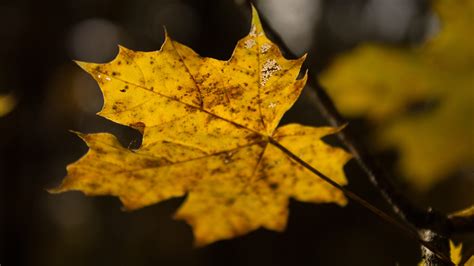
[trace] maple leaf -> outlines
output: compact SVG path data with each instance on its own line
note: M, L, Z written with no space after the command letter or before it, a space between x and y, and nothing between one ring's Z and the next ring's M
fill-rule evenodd
M84 157L67 167L68 174L60 186L50 192L78 190L88 195L113 195L119 197L126 209L133 210L174 197L188 196L174 217L186 220L193 228L196 244L202 245L244 234L260 227L278 231L284 230L287 221L289 197L306 202L347 204L343 193L326 183L292 159L277 146L281 145L342 185L347 183L342 167L352 157L342 149L329 146L321 140L323 136L337 132L339 128L323 127L317 128L295 124L291 124L276 128L282 116L295 102L306 82L306 76L297 80L304 57L294 60L285 59L278 48L264 34L257 12L253 9L252 27L249 34L238 42L231 58L227 61L201 57L189 48L173 40L167 35L164 43L158 52L135 52L122 47L114 60L107 64L77 63L98 81L104 96L104 107L98 114L120 124L134 127L144 134L141 148L134 150L125 149L112 134L78 134L90 148Z
M329 94L344 115L354 117L367 117L377 127L375 143L382 149L396 147L400 152L399 168L408 181L420 190L427 189L459 169L474 164L474 144L472 138L474 127L471 119L474 114L472 86L474 79L472 72L474 68L474 39L471 33L471 26L474 21L474 1L468 0L453 1L437 0L433 4L442 21L440 33L421 46L403 49L373 44L364 44L353 51L336 59L333 65L321 75L321 81L327 88ZM409 108L420 103L433 103L432 107L418 112L411 112Z

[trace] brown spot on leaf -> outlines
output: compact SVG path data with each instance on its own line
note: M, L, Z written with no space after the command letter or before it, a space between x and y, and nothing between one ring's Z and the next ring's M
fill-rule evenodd
M273 190L277 190L279 186L279 184L277 183L270 183L269 186L269 188Z
M237 100L243 95L244 91L240 86L234 86L229 88L228 89L228 94L231 99L237 99Z
M165 158L161 158L157 159L145 159L143 160L143 164L144 168L151 168L158 167L171 164L172 162Z

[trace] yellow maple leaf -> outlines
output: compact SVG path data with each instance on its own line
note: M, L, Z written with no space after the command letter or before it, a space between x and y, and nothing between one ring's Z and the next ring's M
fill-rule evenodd
M474 38L471 32L471 26L474 22L474 1L470 0L450 1L446 0L436 0L434 4L442 22L440 33L422 46L404 49L372 44L365 44L353 51L336 59L333 65L321 75L321 82L328 88L328 92L343 114L353 117L366 116L377 126L376 141L380 148L397 147L401 154L399 163L402 174L418 189L426 189L437 182L460 168L474 163L474 145L473 141L474 127L472 120L474 113L474 96L472 92L474 81ZM410 107L420 102L437 102L432 109L413 113L408 111Z
M345 150L325 144L320 137L337 132L339 128L323 127L318 128L294 124L276 128L282 116L295 102L306 82L306 76L297 80L304 57L294 60L285 59L278 48L265 35L254 8L250 33L238 42L231 58L227 61L201 57L193 50L167 37L159 52L137 52L121 47L118 55L112 62L104 64L77 63L98 81L104 96L104 107L98 114L120 124L132 126L142 132L143 140L140 149L130 150L125 148L109 133L79 134L90 148L84 157L67 167L68 175L54 192L79 190L88 195L113 195L119 197L126 209L133 210L171 198L187 195L185 202L176 213L176 218L186 220L193 228L196 244L202 245L244 234L260 227L278 231L285 230L288 213L288 202L290 197L306 202L347 204L343 193L329 185L290 158L274 143L278 143L342 185L347 183L342 167L351 157Z
M14 96L10 94L5 94L7 95L0 95L0 117L4 116L13 110L16 104L16 100Z

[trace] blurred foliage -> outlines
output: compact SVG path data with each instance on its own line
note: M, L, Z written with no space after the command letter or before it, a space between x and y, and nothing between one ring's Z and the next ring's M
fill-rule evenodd
M458 211L450 215L453 215L451 216L464 217L473 217L474 215L474 205L471 206L465 209L461 210Z
M5 95L0 95L0 117L6 115L13 110L16 104L16 99L13 95L9 94Z
M474 162L474 125L473 121L474 113L474 36L471 31L474 20L474 1L470 0L451 1L447 0L436 0L433 5L441 20L441 31L423 45L410 48L392 47L385 45L365 44L348 53L337 58L330 68L321 74L321 80L338 107L346 115L352 117L365 117L378 126L375 136L379 148L387 148L396 147L400 152L399 168L408 181L418 189L428 189L434 184L465 167L470 167Z
M462 258L462 243L455 245L451 240L449 241L450 247L450 257L453 263L457 265L461 262Z
M465 266L474 266L474 255L471 255L471 256L465 264Z

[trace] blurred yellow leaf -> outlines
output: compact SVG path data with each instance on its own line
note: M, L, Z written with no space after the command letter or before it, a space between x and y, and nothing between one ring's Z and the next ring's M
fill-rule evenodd
M474 37L471 28L474 22L474 0L451 1L447 0L438 0L433 2L442 22L440 33L422 46L404 49L373 44L363 45L351 52L336 59L333 65L321 75L321 80L343 114L352 117L365 116L378 127L376 135L378 145L382 148L396 147L400 152L400 170L417 189L426 189L459 169L474 163L474 124L472 120L474 116ZM411 113L410 108L425 102L425 109ZM427 103L433 107L426 108Z
M474 266L474 256L471 256L465 264L465 266Z
M397 115L412 104L424 99L430 94L430 81L420 77L423 73L418 61L418 54L414 51L406 51L386 46L367 44L357 48L353 51L336 59L329 69L324 72L321 77L322 84L327 88L328 92L340 111L344 114L353 117L365 116L377 123L386 119Z
M455 265L457 265L461 262L462 256L462 243L456 246L450 239L450 257L452 261Z
M68 166L68 175L54 192L79 190L88 195L113 195L119 197L126 209L133 210L174 197L189 195L176 214L176 218L186 220L193 228L197 246L244 234L260 227L280 231L284 229L287 221L289 198L316 203L334 202L340 205L347 204L344 195L295 162L273 143L277 142L342 185L347 184L342 167L351 156L343 150L330 146L321 141L321 137L338 132L337 128L323 127L317 128L293 124L276 128L282 116L295 102L306 82L306 77L296 80L305 57L294 60L286 60L275 45L264 34L257 14L254 9L251 32L239 42L228 62L201 57L189 48L167 37L160 51L150 52L135 52L121 47L118 55L112 62L104 64L77 63L98 81L104 96L104 106L99 115L121 124L133 127L143 132L143 140L140 149L130 150L125 148L109 133L79 134L90 148L87 154L78 161Z
M471 206L467 208L456 212L450 215L450 216L463 217L470 217L474 216L474 205Z
M4 116L13 110L16 105L16 100L14 96L10 94L6 94L8 95L0 95L0 117Z

